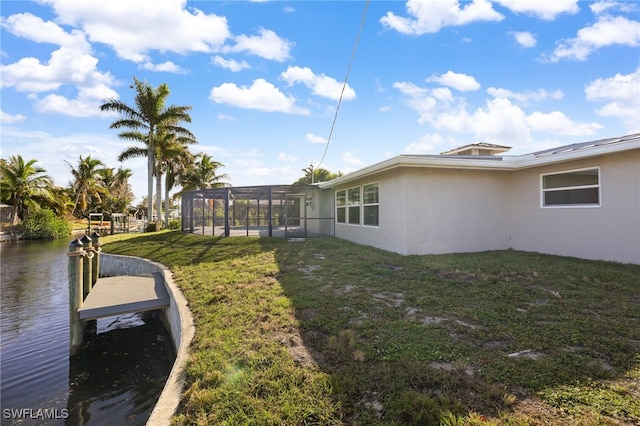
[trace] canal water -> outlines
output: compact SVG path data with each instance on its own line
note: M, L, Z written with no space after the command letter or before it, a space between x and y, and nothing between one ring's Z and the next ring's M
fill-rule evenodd
M157 315L143 317L138 313L97 320L98 333L87 349L79 356L69 358L68 248L70 240L61 239L52 241L29 241L0 243L0 401L2 425L140 425L146 423L167 379L175 357L175 353L168 333Z

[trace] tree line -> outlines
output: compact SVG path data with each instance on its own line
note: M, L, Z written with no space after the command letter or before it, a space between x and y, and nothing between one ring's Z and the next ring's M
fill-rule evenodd
M227 186L228 175L217 172L225 166L205 153L192 154L190 147L198 143L196 136L185 127L185 123L191 123L190 106L166 105L170 92L167 83L154 87L134 77L132 88L135 92L133 106L116 99L108 99L99 107L103 111L117 112L121 116L108 127L119 131L118 137L134 143L118 155L118 161L122 162L134 158L147 157L147 194L143 199L142 205L149 220L156 221L155 229L160 229L169 222L169 213L171 204L170 191L179 189L172 198L178 198L185 191ZM131 168L108 168L101 160L81 155L75 165L65 161L69 167L72 178L67 187L56 187L35 158L26 160L18 154L7 159L0 159L0 196L2 202L12 206L11 221L13 225L26 218L31 213L45 209L53 211L57 217L87 218L90 212L101 212L106 214L127 212L134 198L129 181L132 175ZM330 172L326 169L309 167L302 170L305 175L292 184L309 184L333 179L343 174ZM164 219L161 214L164 199Z
M229 176L217 172L224 165L205 153L193 154L188 147L198 143L195 136L181 124L192 122L189 114L190 106L166 105L170 90L165 83L155 88L135 78L131 88L135 89L134 105L130 106L116 99L107 99L100 108L104 111L116 111L122 116L109 126L113 129L120 129L119 137L134 143L119 155L118 162L139 157L147 157L148 192L146 198L146 214L151 219L155 218L158 228L169 221L170 191L180 186L180 190L174 197L185 191L228 185L224 181ZM0 196L2 202L12 206L11 215L13 225L27 217L30 213L44 209L52 210L57 216L87 217L89 213L99 211L107 214L127 211L134 197L129 181L133 171L126 168L109 168L101 160L80 156L77 165L66 162L70 169L72 179L67 187L56 187L36 159L25 160L19 154L6 159L0 159ZM153 206L153 185L155 179L156 199L155 213ZM161 215L164 198L164 222ZM161 189L164 180L164 195Z

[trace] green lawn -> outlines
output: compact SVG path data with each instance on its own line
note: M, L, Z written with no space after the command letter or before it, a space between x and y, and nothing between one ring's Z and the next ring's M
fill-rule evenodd
M190 304L196 327L183 403L174 419L174 424L343 425L423 425L502 424L507 425L640 424L640 267L513 251L429 256L402 256L328 237L292 243L282 239L222 238L183 234L175 231L151 234L105 237L105 252L141 256L169 266Z

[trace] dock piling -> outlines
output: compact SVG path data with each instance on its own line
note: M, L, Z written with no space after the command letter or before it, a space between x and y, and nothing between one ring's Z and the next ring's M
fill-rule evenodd
M78 310L82 306L83 298L83 258L86 254L83 248L84 245L80 239L70 242L68 256L69 297L70 331L70 336L69 347L70 355L75 355L79 353L82 347L83 335L83 327Z
M91 289L95 284L99 276L100 266L100 254L101 250L100 235L98 232L94 232L91 236L93 251L94 255L92 259L92 272Z
M82 281L83 283L82 290L83 301L85 300L91 289L93 283L92 280L92 259L93 255L92 246L92 240L86 235L82 237L81 242L83 244L83 248L85 252L85 256L83 256L83 267Z

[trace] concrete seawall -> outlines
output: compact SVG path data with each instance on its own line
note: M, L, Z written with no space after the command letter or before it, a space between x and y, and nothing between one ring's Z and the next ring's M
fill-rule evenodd
M175 412L181 399L184 377L184 372L188 355L188 349L194 333L193 319L185 298L174 282L170 270L163 265L146 259L135 257L100 253L100 275L105 276L128 275L138 275L159 272L163 274L165 279L165 285L170 297L170 306L164 311L176 352L176 358L165 386L146 425L169 425L171 417Z

